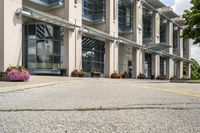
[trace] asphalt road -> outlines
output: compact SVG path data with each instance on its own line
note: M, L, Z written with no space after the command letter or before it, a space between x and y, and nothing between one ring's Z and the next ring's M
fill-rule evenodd
M136 133L163 133L200 133L200 84L183 84L169 83L165 81L155 81L123 80L101 79L68 79L70 82L50 86L19 91L7 93L0 93L0 133Z

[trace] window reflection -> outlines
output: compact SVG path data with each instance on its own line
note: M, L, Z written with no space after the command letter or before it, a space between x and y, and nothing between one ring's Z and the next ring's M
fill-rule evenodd
M104 73L104 59L105 49L104 47L105 43L101 41L86 37L83 37L82 42L82 56L83 64L82 62L83 70L84 70L88 72L91 72L93 70L98 70L102 73Z
M52 70L61 69L61 68L63 64L63 57L62 57L64 53L63 42L63 35L64 35L63 31L65 31L61 27L48 24L44 23L32 23L26 25L25 28L26 37L24 42L27 42L24 47L25 52L22 53L24 53L23 57L24 57L26 62L25 63L26 67L31 71L34 70Z

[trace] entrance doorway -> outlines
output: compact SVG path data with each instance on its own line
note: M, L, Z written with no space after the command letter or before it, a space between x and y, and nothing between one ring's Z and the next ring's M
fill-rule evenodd
M104 63L105 47L105 42L91 38L87 37L83 37L82 40L82 69L87 72L96 71L98 71L102 73L103 75L104 71Z
M60 74L60 71L63 67L63 55L64 51L63 40L63 28L62 28L58 26L52 25L45 23L32 23L24 26L24 30L25 34L24 34L23 55L23 65L33 74Z

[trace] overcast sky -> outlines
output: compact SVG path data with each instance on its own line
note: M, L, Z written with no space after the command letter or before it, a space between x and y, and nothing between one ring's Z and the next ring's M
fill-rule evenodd
M179 15L183 15L182 14L185 9L189 9L191 5L190 2L190 0L161 0L162 2L168 6L172 7L175 12Z
M162 2L168 6L172 7L175 12L179 15L182 15L184 10L187 9L189 9L191 7L190 0L161 0ZM192 47L192 51L191 55L193 59L194 57L199 63L200 65L200 53L199 55L200 51L200 46L194 46Z

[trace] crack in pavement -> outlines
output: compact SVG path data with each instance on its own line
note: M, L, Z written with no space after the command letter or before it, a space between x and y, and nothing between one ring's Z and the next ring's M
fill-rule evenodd
M12 87L8 87L8 89L4 90L0 90L0 94L3 94L12 93L24 91L32 89L37 89L45 87L52 86L60 84L65 84L70 82L68 81L61 81L59 82L50 82L42 84L38 83L40 84L30 84L24 87L25 86L17 86L13 89L9 90L11 88L13 88L13 85ZM5 86L4 88L6 88Z
M67 112L78 111L82 112L91 111L111 111L128 110L180 110L178 111L185 110L200 110L200 107L158 107L146 106L143 106L139 107L107 107L91 108L82 108L66 109L0 109L0 112Z

